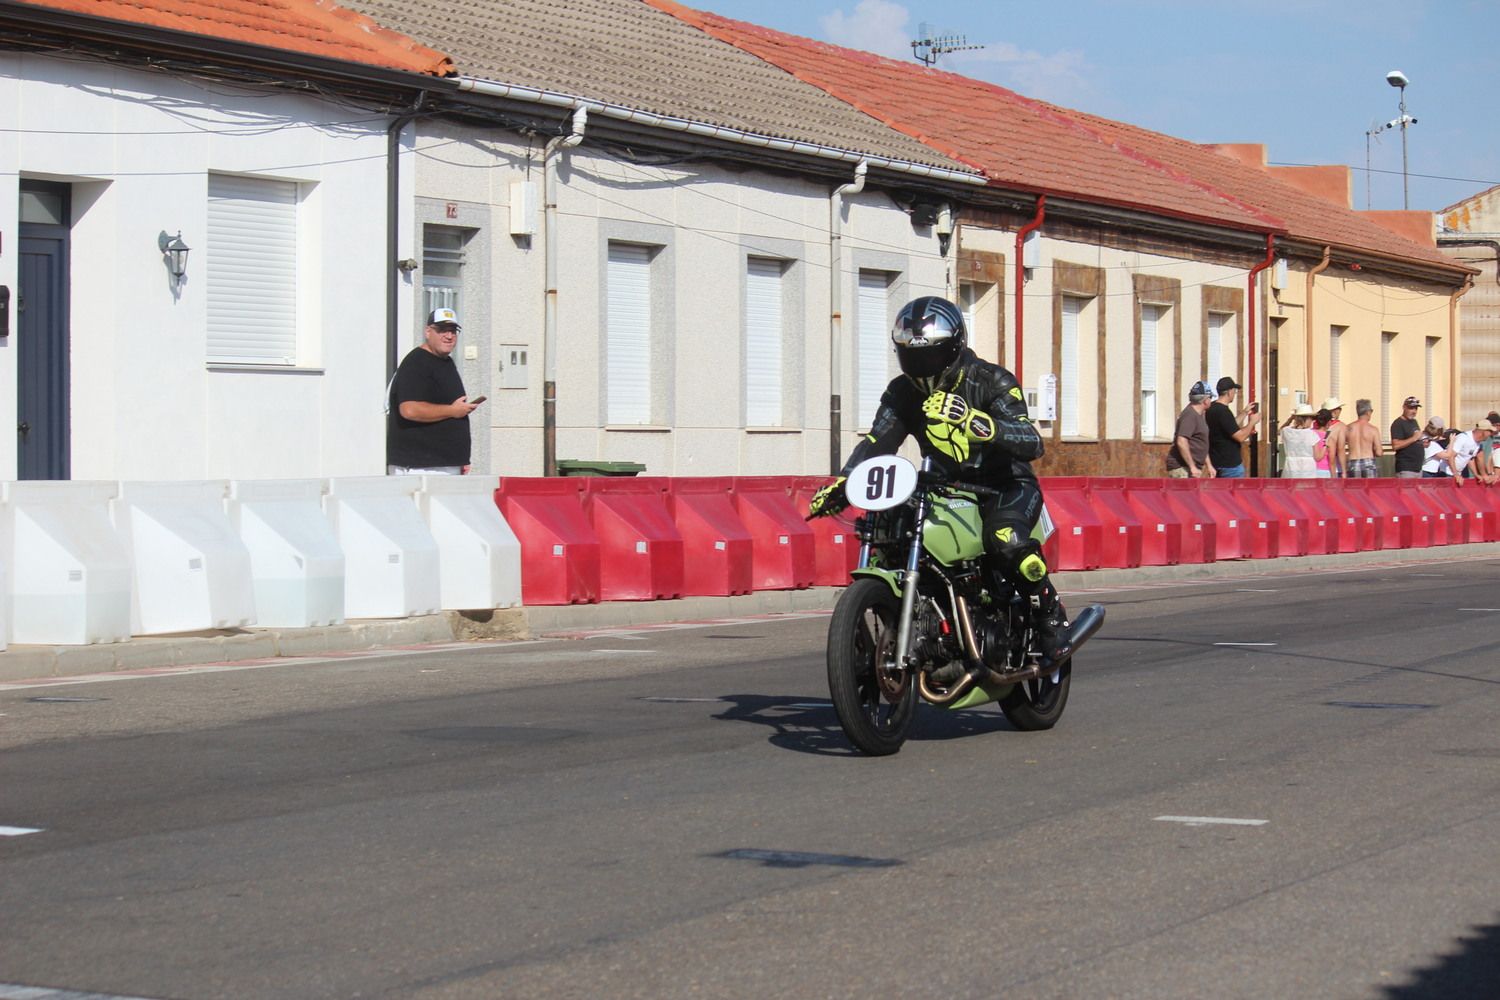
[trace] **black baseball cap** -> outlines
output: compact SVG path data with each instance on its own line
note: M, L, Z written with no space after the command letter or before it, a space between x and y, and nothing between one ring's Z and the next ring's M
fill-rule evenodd
M1232 389L1239 389L1243 387L1230 376L1224 376L1219 379L1216 387L1218 395L1222 395L1226 392Z

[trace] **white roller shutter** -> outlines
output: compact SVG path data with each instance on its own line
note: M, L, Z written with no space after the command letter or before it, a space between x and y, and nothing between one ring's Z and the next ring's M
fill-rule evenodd
M1208 313L1207 356L1205 360L1204 378L1212 386L1216 386L1217 380L1223 373L1223 345L1226 314L1220 313Z
M206 256L207 314L207 355L210 362L294 365L297 361L297 183L210 173L208 189L208 243Z
M1142 305L1141 325L1140 377L1141 395L1141 438L1154 438L1157 434L1158 347L1159 325L1162 308L1155 305Z
M1085 300L1074 297L1064 297L1062 301L1061 364L1059 395L1061 434L1065 437L1077 437L1080 433L1079 397L1078 386L1080 368L1079 351L1079 319Z
M891 352L888 310L889 276L886 272L860 270L857 309L857 384L856 407L851 416L854 427L865 428L871 426L881 397L890 381L889 356Z
M783 425L783 352L784 332L782 314L783 290L783 264L781 260L751 257L747 264L745 319L746 354L745 379L746 425L753 427L774 427Z
M651 423L650 375L651 345L650 248L642 245L612 243L609 247L607 282L608 307L606 341L606 422L611 425L642 425Z

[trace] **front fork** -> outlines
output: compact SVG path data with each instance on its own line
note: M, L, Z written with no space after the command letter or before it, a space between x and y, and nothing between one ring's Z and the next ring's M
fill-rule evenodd
M924 491L919 497L903 580L901 611L894 662L894 668L899 669L916 666L908 661L915 604L918 592L919 565L923 544L923 530L930 506L930 498ZM921 469L923 473L930 471L931 457L923 457Z

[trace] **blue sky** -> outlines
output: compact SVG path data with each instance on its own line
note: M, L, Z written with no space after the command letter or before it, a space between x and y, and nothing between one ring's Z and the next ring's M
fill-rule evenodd
M1399 116L1399 92L1385 82L1389 70L1405 73L1407 113L1418 120L1407 133L1410 208L1437 210L1500 182L1500 0L1259 0L1251 4L1207 0L1074 0L1066 5L1012 0L909 0L686 0L687 5L817 39L899 58L911 58L910 42L924 23L985 48L944 56L938 67L1005 86L1032 96L1199 142L1264 142L1273 164L1345 163L1354 168L1354 207L1366 208L1366 131ZM1399 129L1370 139L1370 208L1402 208L1402 147Z

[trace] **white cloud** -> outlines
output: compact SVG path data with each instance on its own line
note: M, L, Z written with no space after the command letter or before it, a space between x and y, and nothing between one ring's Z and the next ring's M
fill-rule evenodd
M897 59L910 58L912 36L907 27L910 16L907 8L887 0L859 0L851 14L836 10L820 19L821 26L828 40L837 45L875 53Z

